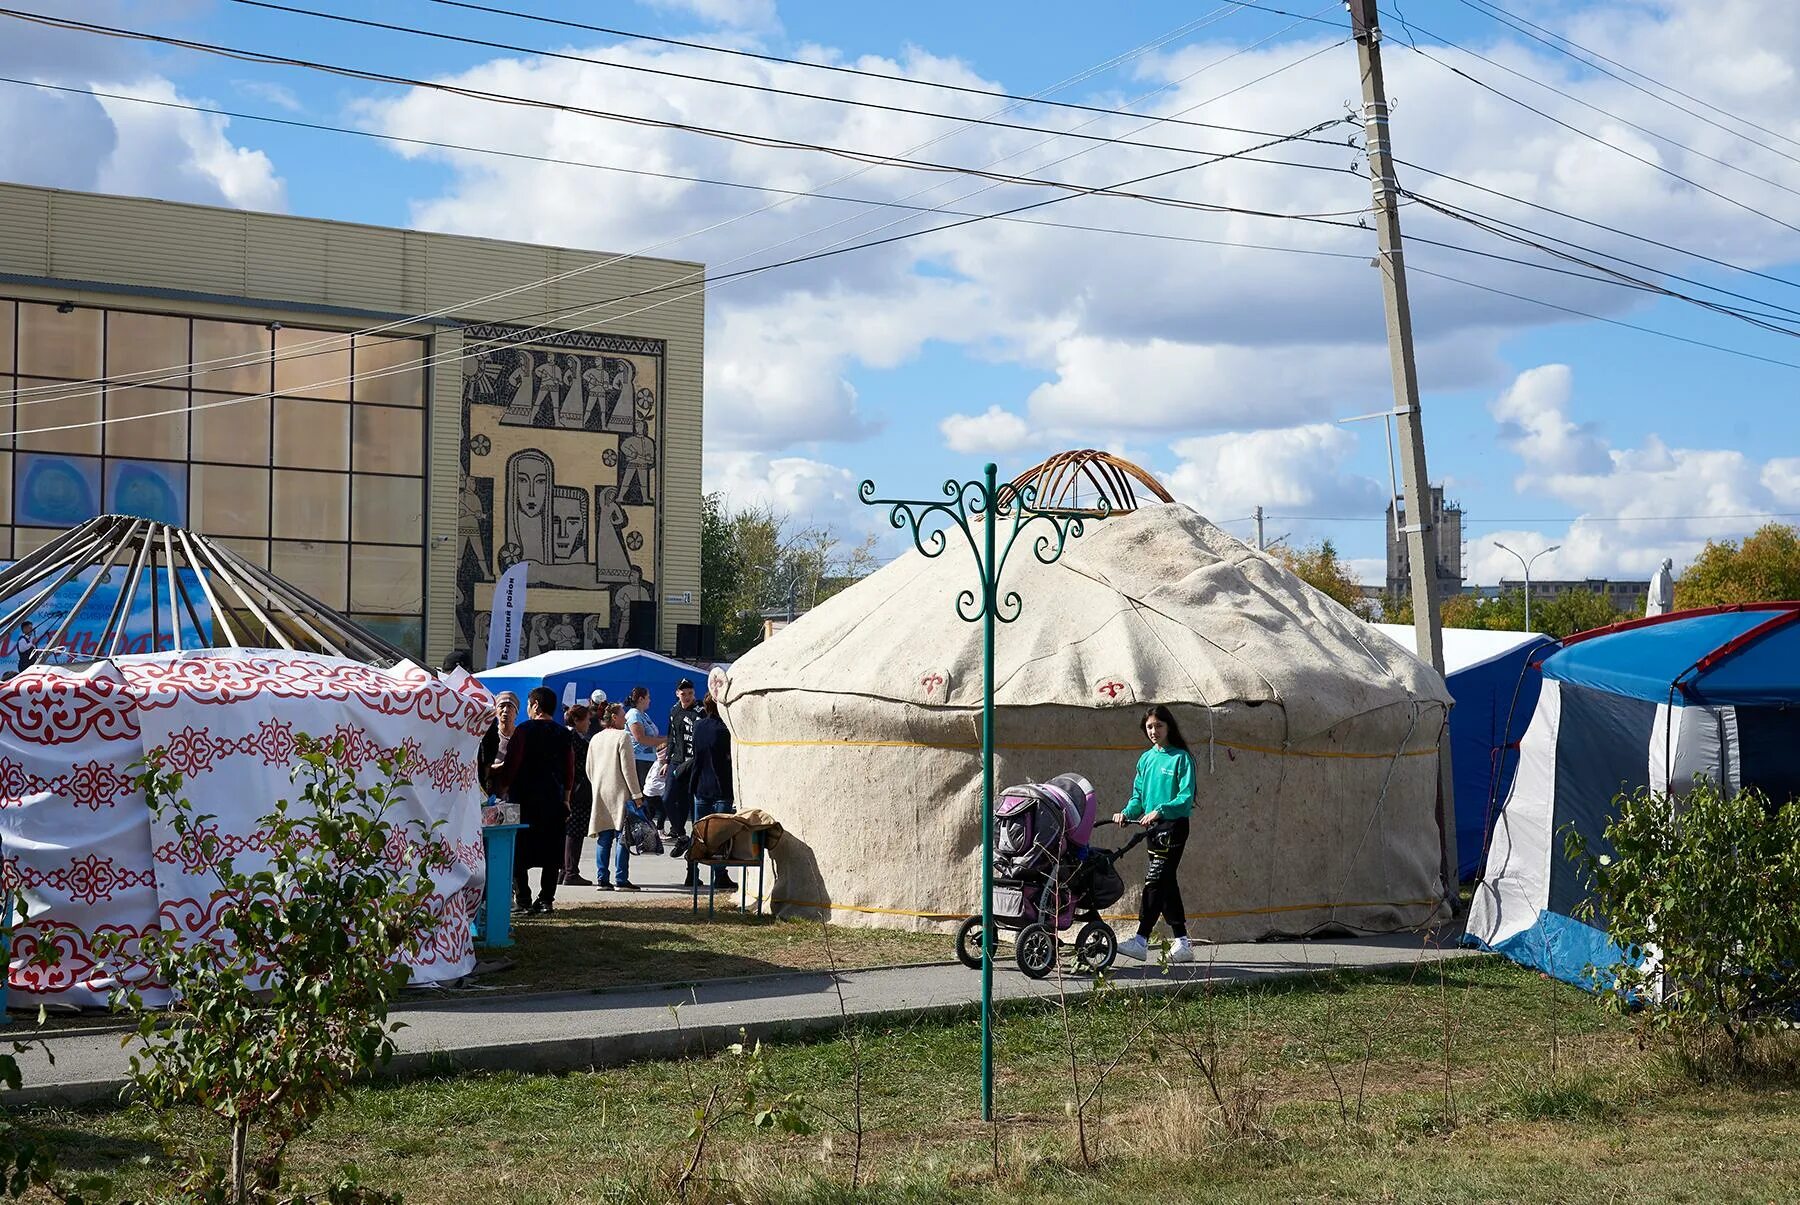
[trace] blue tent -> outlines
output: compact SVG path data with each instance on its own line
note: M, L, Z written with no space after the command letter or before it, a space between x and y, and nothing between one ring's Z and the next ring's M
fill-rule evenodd
M675 704L675 684L682 678L690 678L702 694L705 689L706 672L700 668L651 652L632 649L556 650L474 675L491 691L513 690L523 701L528 691L542 685L554 690L561 704L587 699L594 689L603 690L609 701L623 701L631 687L643 685L651 692L651 715L660 729L669 710Z
M1648 788L1678 799L1700 775L1732 791L1754 786L1780 802L1800 798L1800 601L1676 612L1569 637L1536 665L1542 680L1538 705L1520 746L1517 776L1495 822L1483 876L1471 908L1466 939L1574 983L1587 983L1589 966L1612 966L1622 955L1603 929L1572 918L1587 891L1579 870L1564 857L1564 834L1572 828L1596 855L1611 852L1604 836L1618 795Z
M1509 788L1517 760L1518 743L1530 721L1538 697L1538 675L1525 673L1529 659L1554 643L1549 637L1534 633L1444 628L1445 680L1454 701L1449 724L1457 839L1457 871L1462 882L1477 876L1493 816ZM1374 625L1410 652L1415 646L1411 625Z

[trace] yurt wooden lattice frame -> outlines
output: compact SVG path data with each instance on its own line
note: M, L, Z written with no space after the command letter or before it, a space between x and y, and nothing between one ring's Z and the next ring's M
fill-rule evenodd
M198 632L201 648L271 648L322 653L385 668L412 658L406 652L220 543L182 528L136 516L103 515L83 523L0 571L0 599L12 602L0 619L0 638L16 641L22 624L35 616L61 590L88 572L87 585L69 611L39 625L35 634L43 660L57 660L63 639L115 567L125 574L115 599L98 631L92 656L107 657L128 651L128 629L140 589L150 592L150 647L191 652ZM184 644L183 617L191 624Z
M1025 485L1033 486L1033 509L1062 514L1099 516L1138 509L1137 486L1162 503L1174 502L1172 495L1146 469L1112 454L1091 448L1058 453L1020 474L1000 489L1003 507ZM1081 499L1084 488L1092 492L1094 500L1090 503Z

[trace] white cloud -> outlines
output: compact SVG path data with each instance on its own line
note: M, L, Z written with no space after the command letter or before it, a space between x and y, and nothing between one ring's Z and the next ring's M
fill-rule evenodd
M1390 383L1370 231L1085 196L1006 222L987 222L712 286L708 293L708 445L726 451L817 455L820 442L874 438L885 420L850 384L859 371L904 364L930 340L1043 373L1043 383L1009 411L1047 442L1166 441L1209 433L1266 431L1280 475L1266 482L1240 481L1226 463L1205 491L1193 461L1176 469L1196 492L1249 504L1313 475L1319 495L1381 503L1345 469L1352 433L1311 445L1291 434L1382 403ZM414 209L425 228L700 259L716 274L950 220L596 171L413 148L449 166L449 183ZM1406 158L1495 189L1758 268L1800 258L1800 238L1484 93L1420 56L1397 52L1387 62ZM647 89L640 76L562 60L500 59L454 74L452 82L837 146L873 149L1087 183L1144 176L1177 163L1169 151L1058 140L1040 147L1041 136L669 80ZM602 121L418 93L366 109L373 129L582 161L987 212L1048 198L1049 192L927 175ZM1617 3L1577 17L1576 33L1703 95L1727 95L1734 112L1783 130L1800 106L1800 6L1741 0L1700 7ZM1506 385L1496 348L1520 332L1568 315L1419 274L1411 280L1421 380L1428 394ZM1276 156L1333 170L1308 171L1240 160L1212 164L1142 186L1162 196L1261 210L1352 214L1368 205L1367 178L1347 172L1351 147L1293 144ZM1571 499L1586 478L1634 479L1581 417L1551 365L1494 403L1505 436L1534 475L1560 475ZM1800 187L1800 165L1761 152L1535 46L1476 38L1470 46L1644 125L1672 130L1699 150ZM1337 114L1355 79L1352 50L1337 46L1305 67L1195 110L1192 118L1255 129L1296 130ZM1142 60L1142 83L1170 87L1141 108L1175 114L1328 45L1322 38L1254 49L1190 79L1185 76L1242 45L1217 41ZM1643 303L1641 294L1417 244L1408 250L1412 265L1608 316ZM576 53L811 92L821 85L808 69L642 45L575 48ZM1701 183L1770 204L1767 187L1499 76L1574 126L1638 149ZM1409 170L1408 186L1636 258L1650 254L1615 237ZM894 59L851 59L822 47L825 60L997 89L961 63L916 49ZM1322 252L1315 256L1060 229L1030 222L1056 222ZM916 88L847 76L832 91L885 104L924 105ZM1480 247L1485 236L1414 206L1406 213L1409 233ZM709 21L773 20L772 4L666 0ZM1231 135L1163 124L1136 138L1218 150L1244 145ZM934 93L925 108L978 116L1000 107L989 97ZM1498 71L1452 48L1433 54L1484 79ZM987 415L959 415L942 433L974 441ZM1007 117L1070 129L1077 118L1025 109ZM980 438L1010 440L1017 431L1000 419ZM1119 98L1069 91L1067 98L1116 105Z
M846 468L803 457L773 457L751 452L709 452L704 455L703 474L705 491L722 493L733 509L767 506L807 523L828 524L838 528L867 526L865 516L872 512L857 500L857 481Z
M1032 431L1023 418L998 406L991 406L980 415L953 414L940 422L940 429L947 448L954 452L971 455L1011 453L1019 450L1031 441Z
M1800 508L1800 458L1778 458L1760 462L1742 450L1674 447L1652 434L1632 448L1610 448L1591 432L1572 432L1563 416L1573 393L1573 374L1559 364L1525 371L1491 408L1525 464L1516 484L1521 494L1562 503L1579 514L1560 537L1527 530L1484 532L1469 537L1466 573L1468 581L1484 583L1522 576L1520 563L1497 545L1505 544L1527 557L1551 545L1561 545L1538 560L1531 571L1536 578L1648 577L1666 556L1682 569L1710 539L1729 538L1761 523L1759 516Z
M1499 423L1502 441L1526 462L1528 479L1547 472L1591 473L1604 471L1607 461L1605 442L1590 427L1576 424L1567 417L1573 372L1567 365L1550 364L1523 371L1489 408Z
M305 108L293 90L276 82L260 80L233 80L233 87L246 94L268 102L290 112L301 112Z
M643 0L651 7L665 11L685 13L711 24L744 29L767 29L778 25L775 0Z
M267 154L235 145L227 135L228 118L101 98L100 105L116 131L113 149L98 165L94 185L99 191L218 203L248 209L275 210L285 208L285 188ZM181 95L170 81L152 77L111 91L169 101L183 101Z
M1342 428L1328 423L1278 429L1245 431L1180 440L1171 447L1181 462L1164 480L1171 493L1217 522L1227 522L1252 513L1259 504L1272 512L1296 512L1332 515L1380 512L1386 490L1372 479L1348 471L1346 465L1355 448L1354 438ZM1242 537L1247 529L1235 524L1230 530Z

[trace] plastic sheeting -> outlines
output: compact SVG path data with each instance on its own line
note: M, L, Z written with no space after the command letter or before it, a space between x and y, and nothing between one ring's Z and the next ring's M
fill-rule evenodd
M1192 926L1205 936L1238 939L1324 927L1393 931L1437 916L1443 899L1436 749L1450 699L1439 676L1339 605L1181 505L1164 505L1093 521L1052 566L1034 559L1028 528L1007 565L1001 590L1019 593L1020 618L999 628L995 678L998 783L1040 781L1073 769L1094 782L1104 815L1123 808L1141 749L1145 705L1170 705L1197 759L1199 801L1180 879ZM788 835L774 855L776 910L830 915L836 921L918 927L979 909L981 627L957 618L956 597L979 581L969 552L957 533L938 559L911 552L817 608L734 663L725 693L740 803L773 812Z
M306 653L231 651L122 657L76 670L41 666L0 685L0 846L7 883L23 892L29 916L16 932L9 971L10 990L26 999L102 1007L120 977L138 984L149 1004L167 1003L168 994L130 954L108 960L95 949L96 937L178 927L196 940L229 941L218 925L223 898L199 851L153 817L133 779L148 748L164 747L168 766L184 774L183 794L208 821L239 871L265 869L268 851L259 822L278 798L299 799L289 773L298 734L342 738L359 774L372 775L376 757L393 756L412 780L390 821L445 824L438 835L452 846L456 864L436 875L432 906L442 920L432 944L409 960L416 983L458 978L474 968L469 922L483 895L483 856L474 750L492 699L477 681L459 672L446 680L407 663L388 670ZM56 966L33 967L30 956L49 946L59 951Z

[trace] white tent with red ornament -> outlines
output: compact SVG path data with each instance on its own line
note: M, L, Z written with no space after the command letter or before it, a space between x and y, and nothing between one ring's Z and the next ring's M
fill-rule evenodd
M76 613L118 565L129 566L108 618L87 646L100 657L61 665L46 659L0 684L0 873L25 905L10 950L9 986L14 1000L102 1007L121 982L137 986L149 1004L166 1003L169 995L135 956L135 939L155 929L178 928L195 940L228 941L219 924L225 896L197 838L182 839L151 807L136 781L149 750L164 749L164 766L182 773L181 794L240 872L264 870L271 852L261 820L283 799L299 805L302 786L290 777L301 735L342 742L344 760L364 785L378 779L380 759L394 762L408 782L386 819L399 831L389 857L397 869L416 856L403 835L430 832L449 846L453 860L433 873L432 907L439 919L430 943L406 956L415 983L456 980L474 969L470 921L480 903L485 880L475 746L487 722L492 697L475 678L425 671L380 638L199 536L128 517L107 516L75 529L0 575L0 637L12 632L69 582L87 580ZM170 651L108 656L134 638L122 624L138 587L159 586L149 646ZM116 954L102 953L105 938L123 943Z

